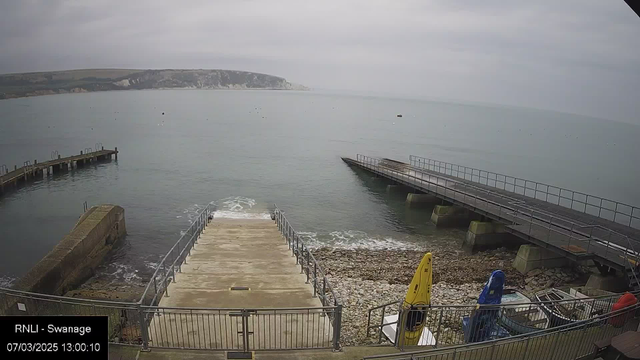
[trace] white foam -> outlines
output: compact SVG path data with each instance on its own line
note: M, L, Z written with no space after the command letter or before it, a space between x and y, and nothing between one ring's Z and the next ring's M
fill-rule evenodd
M216 211L214 214L214 218L241 219L269 219L271 218L269 213L249 213L245 212L227 211Z
M224 198L212 203L218 207L214 214L214 218L243 219L270 219L270 214L266 211L255 209L254 207L257 203L255 199L239 196Z
M328 247L338 249L359 249L382 250L421 250L421 245L396 239L391 237L371 236L362 231L352 230L345 231L334 231L320 236L315 232L300 232L298 233L306 245L311 249L324 247Z
M157 269L160 263L160 261L156 262L148 261L144 261L144 265L148 268L153 270Z
M0 276L0 287L4 288L8 288L11 287L16 279L16 278L11 277L7 276L2 275L4 276Z
M109 267L110 269L115 268L115 271L111 273L104 273L109 276L113 279L112 284L118 280L123 280L127 283L136 283L140 281L141 277L137 274L138 270L135 269L130 265L118 263L112 263Z

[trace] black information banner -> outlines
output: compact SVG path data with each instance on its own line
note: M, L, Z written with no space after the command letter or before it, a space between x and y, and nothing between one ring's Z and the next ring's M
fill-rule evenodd
M108 360L108 316L0 316L0 359L50 359L54 358Z

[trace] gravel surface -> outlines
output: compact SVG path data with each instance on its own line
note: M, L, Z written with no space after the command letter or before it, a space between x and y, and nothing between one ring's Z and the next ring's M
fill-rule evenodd
M369 308L402 299L424 252L408 250L376 250L360 249L354 250L321 248L313 251L314 256L320 262L337 294L343 302L343 312L341 340L344 345L363 345L377 342L377 336L368 337L366 331ZM528 294L547 287L560 287L572 284L584 285L589 270L583 267L558 269L534 270L525 276L511 266L517 252L501 248L471 255L453 247L445 249L433 250L433 274L432 305L453 304L475 304L484 284L493 270L499 269L505 272L507 286L519 289Z

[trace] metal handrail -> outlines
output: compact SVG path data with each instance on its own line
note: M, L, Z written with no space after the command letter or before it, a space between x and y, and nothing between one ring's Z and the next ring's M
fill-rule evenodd
M53 295L24 291L13 289L0 287L0 293L7 294L13 296L34 299L38 299L48 301L52 301L72 304L87 305L92 305L99 304L107 306L126 306L134 308L137 306L137 303L129 302L122 302L106 300L101 300L77 298Z
M521 200L502 194L498 193L470 184L452 179L441 177L437 175L432 175L427 173L427 175L432 176L438 179L452 182L455 184L459 185L479 191L495 197L503 198L511 201L509 204L520 207L532 212L568 223L572 225L571 227L566 227L566 230L581 228L600 228L608 232L625 238L629 241L631 240L628 236L604 227L598 224L581 224L562 216L525 205L526 203ZM414 170L422 170L425 168L418 168L412 165L407 164L402 168ZM499 206L499 204L487 199L480 198L476 196L468 195ZM401 173L386 164L382 166L392 171ZM383 162L387 159L382 160L368 157L363 155L357 155L366 158L373 159L379 162ZM418 180L423 180L423 178L419 178L416 176L408 176ZM535 217L540 220L546 220L542 217ZM556 221L556 225L562 227ZM438 183L433 185L441 186ZM379 166L379 164L375 164L375 166Z
M520 307L525 306L555 305L562 304L566 305L569 304L609 301L616 300L627 292L618 293L595 296L591 296L586 298L567 299L548 301L536 301L524 302L515 304L511 303L491 304L492 305L480 304L463 304L441 305L426 305L416 307L419 309L423 308L431 310L448 309L461 309L474 310L491 309L510 308L516 306ZM398 306L404 301L400 299L396 301L390 302L370 308L368 311L367 334L369 334L369 330L378 328L392 324L397 323L397 321L378 325L377 324L371 325L372 313L376 310L394 305ZM628 292L637 297L640 296L640 290Z
M542 183L493 172L445 162L418 156L410 155L409 159L410 165L419 164L417 166L448 175L460 178L461 173L463 179L511 192L579 211L573 207L574 202L584 205L582 212L588 214L634 228L640 229L640 225L635 227L633 219L640 220L640 209L635 206L620 202L576 191ZM628 224L621 223L615 220L618 215L625 216L629 218ZM613 213L613 219L609 219L603 216L602 210ZM592 207L599 210L597 215L587 212L587 207ZM618 209L619 207L631 209L628 214ZM562 204L561 199L569 201L571 205L567 206ZM589 202L590 198L599 201L599 205ZM549 196L557 198L557 202L550 201ZM534 196L527 195L527 190L533 191ZM576 198L576 194L584 198L584 202ZM612 204L613 208L602 206L607 203ZM544 199L537 197L538 193L545 195ZM503 183L503 188L498 187L498 183ZM513 190L508 189L506 185L511 185ZM522 195L517 190L518 188L522 188ZM536 187L529 187L528 184L534 184ZM550 189L554 189L558 192L550 192ZM471 174L466 171L471 169ZM484 184L480 179L485 179ZM510 183L508 179L514 179ZM637 212L639 216L633 216ZM481 176L484 172L485 176ZM493 185L489 184L493 181ZM466 177L469 175L470 179ZM473 179L476 177L477 181Z
M588 234L579 232L578 229L595 228L599 228L607 232L610 236L613 234L625 239L629 245L632 253L636 258L640 257L640 253L636 252L634 247L631 242L632 239L628 236L619 232L607 228L599 224L585 224L576 222L564 216L555 213L534 208L528 205L522 200L511 197L500 193L496 193L483 188L451 179L454 184L459 184L490 195L493 196L510 200L509 204L513 205L528 211L537 213L542 216L546 216L550 218L549 222L551 223L554 218L568 224L565 226L557 222L553 225L569 230L574 233L578 233L583 236L599 240L597 237L592 237L593 233ZM420 171L424 168L418 168L412 165L409 165L405 167L416 171ZM539 220L546 221L545 217L534 217ZM516 209L516 213L519 213L518 209ZM634 241L640 243L640 241L634 240ZM484 199L486 201L492 201Z
M327 293L331 294L333 300L334 312L328 314L333 317L334 326L333 331L333 346L334 350L340 350L340 345L342 310L343 306L339 298L335 293L321 266L304 243L300 236L290 223L283 212L274 203L274 210L272 217L292 252L296 257L296 261L301 267L301 274L306 274L306 282L312 284L313 288L313 296L318 296L323 306L331 306L330 301L327 297ZM320 275L323 283L321 288L318 281ZM305 252L306 254L306 265L305 262ZM313 276L312 272L313 267Z
M154 285L154 295L150 303L151 305L155 304L161 291L167 295L167 282L171 277L175 282L175 271L177 267L180 272L181 265L186 259L185 254L189 252L200 234L204 229L212 212L212 205L208 204L198 215L196 220L193 221L190 226L164 256L156 268L151 278L147 284L143 293L138 303L143 304L152 285ZM158 287L157 276L162 269L164 273L161 278L161 283L165 289ZM173 258L172 264L168 264L170 255L174 253L176 249L179 249L179 254ZM180 245L187 236L190 237L184 246L180 249Z
M314 296L317 295L321 298L323 305L330 306L325 304L327 291L332 295L334 302L334 306L341 305L341 301L334 291L321 266L309 249L300 238L298 233L290 223L282 211L274 203L274 215L278 228L283 235L293 253L297 258L298 263L301 265L301 269L307 276L307 282L313 281L314 287ZM324 291L322 291L322 295L315 293L319 286L317 282L318 278L322 278ZM304 255L306 251L307 257L307 264L305 264ZM313 267L313 278L311 278L311 267Z
M181 264L187 260L187 256L208 223L214 209L213 205L207 205L158 264L140 299L136 302L124 302L84 299L34 293L10 289L0 288L0 295L5 295L5 300L0 299L4 307L0 307L0 314L9 314L8 309L14 312L21 311L19 298L30 301L26 308L38 312L43 305L53 304L58 314L108 315L111 323L117 322L121 326L133 331L133 337L123 341L121 337L115 338L115 342L142 346L143 351L153 347L162 347L162 345L155 344L149 327L155 316L173 311L190 317L197 322L204 315L215 312L228 314L238 312L242 315L283 315L292 314L310 314L330 320L332 331L327 333L327 346L311 343L303 345L300 349L325 348L340 349L340 340L342 312L342 304L316 260L302 241L298 241L298 246L294 248L291 240L293 235L299 236L290 225L280 210L276 208L279 217L278 226L280 231L287 231L288 242L297 255L303 272L307 274L307 282L314 282L314 295L321 289L322 295L318 294L322 300L322 306L306 307L244 309L238 308L173 307L155 306L163 294L167 293L167 283L175 279L175 272L180 270ZM152 284L154 288L153 298L149 304L145 301L150 294ZM243 329L246 340L248 333L248 325L245 317ZM333 298L332 304L327 305L329 293ZM158 279L164 284L164 288L158 286ZM318 281L321 276L323 280L320 286ZM62 305L68 305L67 308L58 308ZM18 309L13 309L17 303ZM211 350L221 350L215 347Z
M150 306L140 305L144 309L153 309L176 310L183 310L190 311L188 310L199 311L232 311L251 310L252 312L257 311L280 311L321 310L332 310L336 308L335 306L304 307L284 307L280 308L276 307L270 308L226 308L204 307L176 307L154 306Z
M574 240L578 242L588 240L588 247L587 252L591 248L593 239L598 245L606 246L605 258L611 248L614 252L618 252L622 249L627 250L618 245L616 246L611 246L610 239L606 242L593 236L577 232L575 226L582 227L587 225L573 223L571 227L563 229L571 232L567 234L552 228L553 226L562 228L562 223L568 223L568 220L549 214L544 214L550 218L533 217L534 208L530 214L523 213L523 217L518 209L511 206L507 206L478 196L474 194L466 192L447 186L449 182L476 190L484 192L493 196L498 196L487 190L442 176L421 172L419 177L410 175L391 167L379 164L384 160L369 157L358 153L356 158L358 163L362 164L365 168L374 169L379 172L382 166L387 173L387 175L396 180L405 181L404 178L410 178L421 184L412 183L421 187L426 181L428 192L434 192L438 195L447 196L447 193L455 193L462 195L463 199L473 199L476 206L478 206L478 201L482 202L487 209L489 205L496 207L500 216L503 217L502 213L511 215L512 221L519 220L529 224L529 236L533 225L542 226L548 231L547 238L552 232L569 237L567 245L571 245L571 241ZM438 181L432 181L432 178L444 181L445 185L441 185ZM573 236L577 234L585 238L584 240ZM428 189L430 186L435 186L435 191ZM533 219L543 222L543 224L535 223ZM399 174L399 177L394 177L391 173ZM442 194L437 190L442 187ZM610 230L609 237L613 234ZM427 179L423 178L426 174ZM554 218L556 221L554 225Z
M571 227L567 227L567 230L578 228L600 228L610 233L626 238L629 243L630 244L634 254L637 254L631 245L629 236L607 228L599 224L585 224L576 222L572 219L566 217L553 212L546 211L531 207L525 201L504 194L491 191L484 188L452 179L448 179L455 184L459 184L490 195L493 196L510 200L509 204L523 208L529 211L535 212L544 216L549 216L571 224ZM407 168L416 171L421 171L425 169L424 167L418 167L407 163L403 168ZM447 178L438 177L437 175L433 175L437 178L447 180ZM485 184L479 183L479 184L483 185ZM539 219L543 220L545 219L541 218Z
M502 198L513 200L510 204L523 208L527 210L553 218L558 219L571 225L572 226L562 226L562 224L556 224L556 226L564 228L572 232L581 233L576 229L597 228L606 231L609 235L614 234L621 238L625 239L636 262L640 261L640 253L637 252L634 247L630 237L614 230L609 229L599 224L580 224L572 220L560 215L537 209L527 205L524 201L510 197L506 195L489 191L480 187L469 185L476 190ZM631 269L637 283L640 285L633 266ZM417 169L421 170L425 168L420 168L413 165L409 165L408 168L415 170ZM629 260L629 252L625 250L624 254L627 261ZM588 236L592 238L597 239L593 237L592 231ZM460 184L462 182L458 182L453 179L454 183ZM588 235L585 232L580 234L584 236ZM540 220L544 220L543 218L539 218ZM552 221L550 218L550 224Z
M472 348L480 348L499 344L517 342L536 337L557 333L570 331L576 329L587 328L591 326L596 326L601 324L606 320L626 314L634 314L640 307L640 303L614 311L590 319L578 321L564 325L523 334L500 339L490 340L451 346L444 349L439 348L404 352L397 354L390 354L366 356L365 359L413 359L417 356L427 356L433 353L443 353L452 352L455 354L458 350Z

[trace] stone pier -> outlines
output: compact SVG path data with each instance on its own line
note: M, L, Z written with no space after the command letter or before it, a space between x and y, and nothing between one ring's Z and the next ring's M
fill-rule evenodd
M467 224L477 216L464 208L456 206L436 205L433 210L431 221L438 227L460 227L467 226Z
M523 244L523 241L510 233L507 232L503 224L489 222L471 221L467 234L462 244L462 248L471 253L488 249L502 247L513 247Z
M546 249L529 244L521 245L512 266L517 269L520 273L525 274L534 269L541 268L552 268L568 266L572 264L571 260Z
M406 199L406 205L412 208L429 207L435 205L433 204L441 203L441 200L436 197L436 196L428 194L408 193Z
M92 275L111 249L126 235L126 227L123 208L115 205L106 204L94 206L82 215L73 229L42 259L28 272L16 282L13 288L24 291L61 295L80 284Z

